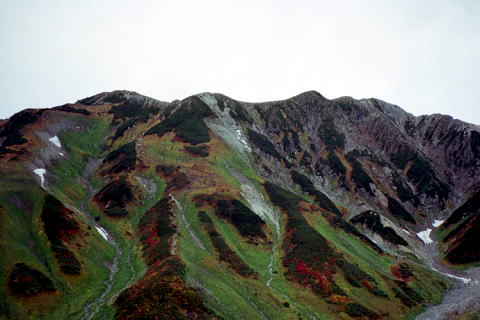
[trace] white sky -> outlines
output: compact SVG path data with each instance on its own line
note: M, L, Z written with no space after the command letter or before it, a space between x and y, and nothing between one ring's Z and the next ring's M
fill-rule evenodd
M165 101L180 99L203 91L220 92L241 101L263 101L284 99L308 90L315 90L329 98L348 95L358 98L375 97L398 105L414 114L444 113L480 125L480 104L477 96L480 92L480 1L443 0L311 1L304 0L284 1L140 0L133 1L121 0L0 0L0 119L28 107L52 107L105 91L128 89Z

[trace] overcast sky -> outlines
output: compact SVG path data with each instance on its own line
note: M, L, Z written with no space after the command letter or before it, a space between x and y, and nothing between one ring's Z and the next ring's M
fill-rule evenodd
M163 1L159 0L112 1L84 0L0 0L0 118L5 118L27 107L52 107L105 91L128 89L165 101L180 99L199 92L220 92L240 101L263 101L284 99L308 90L315 90L329 98L347 95L357 98L375 97L398 105L414 114L444 113L480 125L480 1L472 0L390 1L384 0L318 1L182 0Z

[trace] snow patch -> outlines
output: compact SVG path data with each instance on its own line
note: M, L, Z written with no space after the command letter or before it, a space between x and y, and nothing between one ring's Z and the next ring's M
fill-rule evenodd
M45 180L45 177L44 177L46 173L46 170L42 168L36 168L38 169L34 169L33 172L39 176L41 180L41 184L42 188L46 189L45 188L44 184Z
M431 269L433 270L444 275L455 279L460 280L464 283L467 284L471 282L472 280L473 279L461 277L446 273L440 271L434 268Z
M62 156L63 156L65 155L61 152L58 153Z
M236 129L235 132L237 138L244 146L247 151L251 151L251 148L248 143L243 134L242 130L240 129Z
M407 230L405 229L401 229L402 231L408 234L412 234Z
M433 229L427 229L416 234L425 244L433 243L433 241L430 237L430 234L432 230Z
M108 241L108 236L106 231L101 227L99 227L95 226L95 227L98 232L104 239Z
M436 228L443 224L443 222L446 220L434 220L432 224L434 228L435 227Z
M54 136L50 138L49 137L49 141L53 143L53 144L59 148L61 148L61 144L59 139L58 136Z

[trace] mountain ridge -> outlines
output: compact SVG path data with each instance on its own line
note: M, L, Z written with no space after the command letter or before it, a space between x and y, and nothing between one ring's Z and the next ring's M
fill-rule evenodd
M2 239L2 250L24 248L29 265L3 250L6 262L1 265L2 279L7 287L20 273L33 275L47 287L26 283L20 288L41 294L26 295L5 288L1 297L9 302L0 308L12 320L30 313L32 318L65 315L87 319L100 317L126 319L194 316L198 318L238 318L242 316L223 307L229 304L252 318L278 318L277 306L285 311L282 317L401 319L439 300L448 286L457 295L462 287L469 298L445 312L475 312L479 306L474 303L479 253L472 244L472 234L479 225L476 205L465 205L460 220L438 229L435 225L465 203L475 203L480 165L479 127L444 115L414 116L381 100L344 97L331 100L312 90L284 100L259 103L240 102L220 94L204 93L167 103L126 90L105 92L51 109L27 109L0 123L0 170L6 183L0 191L2 221L14 230L22 230L22 225L30 224L34 234ZM107 286L98 303L93 302L97 293L78 293L82 286L64 270L77 270L75 277L91 280L98 292L104 280ZM59 304L50 315L37 304L50 296L51 286L42 276L52 281ZM469 282L451 280L462 275L461 268L468 268ZM75 313L69 313L61 306L77 299ZM42 207L54 217L38 223ZM21 191L26 181L37 183ZM106 247L103 256L91 252ZM65 222L50 227L51 219ZM71 289L59 289L69 282ZM28 249L29 240L36 249ZM368 265L378 265L378 272Z

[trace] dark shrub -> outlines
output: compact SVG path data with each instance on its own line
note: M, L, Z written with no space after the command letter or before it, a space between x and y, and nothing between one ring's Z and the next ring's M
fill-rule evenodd
M184 142L189 143L194 145L210 141L209 130L205 124L203 119L209 116L213 116L213 113L209 107L197 97L195 97L186 102L170 116L160 123L148 130L145 135L156 134L161 137L168 132L174 131L177 137L181 138Z
M243 276L251 276L256 275L256 272L249 267L229 246L224 240L222 236L218 233L211 219L206 212L200 211L198 215L206 230L209 236L211 241L217 252L220 260L225 262L235 271L239 274Z
M300 211L299 203L302 199L296 195L270 182L266 182L264 186L273 204L278 206L284 210L287 215L286 235L288 234L283 244L284 256L282 260L283 264L287 269L286 275L289 280L308 286L319 296L327 296L333 293L341 295L346 295L334 282L332 275L338 271L342 272L347 280L353 285L360 286L362 281L368 281L374 283L374 280L357 266L347 262L342 255L336 252L327 239L314 229L305 219ZM329 216L337 218L342 221L342 219L336 216Z
M186 151L190 152L191 154L196 155L202 157L209 157L208 146L202 145L204 146L197 146L199 147L193 146L186 146L184 147Z
M327 163L334 173L343 178L346 173L346 169L341 161L338 157L334 152L329 152L327 159Z
M0 128L0 138L5 137L5 139L0 147L0 154L13 153L18 153L9 149L6 147L10 146L23 144L27 142L27 138L26 140L21 132L24 127L35 122L40 117L44 110L37 111L25 110L12 116L8 121L3 128Z
M459 207L455 210L452 213L449 217L441 226L442 230L461 221L466 217L473 214L480 209L480 190L478 190L473 196L466 201Z
M244 237L259 237L263 239L267 239L262 229L265 224L265 222L246 206L240 201L236 199L231 200L217 200L217 207L215 212L219 217L227 219L233 224L240 234Z
M386 196L388 200L388 208L391 214L396 217L403 219L405 221L410 222L414 224L416 224L416 222L414 218L398 201L393 198Z
M470 144L471 150L475 157L480 158L480 132L476 131L471 131L471 135Z
M80 264L73 253L64 244L64 242L68 242L72 236L80 231L78 224L73 219L73 212L62 205L63 204L54 197L48 194L44 199L44 203L41 215L41 219L44 225L45 232L50 243L52 252L53 252L62 272L71 275L79 274L81 270Z
M455 237L456 239L447 250L445 258L448 261L455 264L465 264L479 262L480 260L480 247L478 241L478 236L480 233L480 211L475 212L477 213L468 218L457 227L451 231L449 235L444 239L449 239Z
M410 187L404 184L398 174L397 173L394 177L393 182L397 192L398 197L402 202L406 202L411 201L412 204L416 207L418 207L421 203L420 204L420 199L411 191Z
M378 253L383 254L383 250L375 243L362 233L355 227L351 224L343 219L343 218L335 216L333 219L333 224L334 226L342 229L346 232L356 237L369 246Z
M66 105L65 105L53 108L55 110L66 112L75 113L86 115L90 115L91 113L90 111L80 108L74 108L68 105L68 104Z
M345 141L345 137L343 133L338 132L336 127L332 118L328 118L330 119L325 119L318 129L318 135L322 141L326 146L327 150L332 151L338 148L340 149L344 149Z
M399 149L396 153L391 155L390 159L399 169L403 170L408 163L411 162L411 166L407 173L409 180L416 184L416 188L419 192L423 193L429 197L437 197L441 200L447 199L450 192L449 186L438 179L430 164L415 152L404 146Z
M345 305L345 311L349 316L354 317L368 317L369 319L373 319L378 318L378 315L372 311L368 309L357 303L350 303Z
M299 164L302 166L307 167L309 167L311 165L312 159L311 155L307 152L309 151L304 151L304 153L301 159Z
M95 200L104 207L104 212L107 216L114 217L122 217L128 214L128 213L125 209L130 202L134 200L134 196L132 190L130 186L124 176L118 180L113 181L100 190L99 193L95 196Z
M249 129L248 130L248 137L251 143L261 150L261 151L274 157L278 159L282 158L280 154L276 149L274 145L268 140L268 138L261 134L253 130Z
M125 102L121 104L114 106L110 109L108 113L113 115L113 122L116 123L120 120L118 119L132 118L136 119L144 123L152 114L158 114L160 111L160 109L156 107L145 107L141 104L133 102Z
M384 239L396 245L401 245L408 246L408 243L393 230L392 228L384 226L381 221L380 215L376 212L369 210L354 217L351 222L355 224L360 224L365 226L372 231L380 235Z
M143 245L143 253L148 265L152 265L165 259L170 256L170 240L177 230L172 220L173 215L170 203L168 198L164 197L145 213L140 220L139 225L140 232Z
M136 164L136 159L137 159L135 143L133 140L132 142L128 143L109 153L103 161L104 164L114 164L111 168L104 171L103 174L113 174L130 171L134 169Z
M409 307L412 307L416 305L425 301L425 299L412 288L408 286L406 282L400 281L395 281L395 282L401 290L401 291L395 288L393 288L395 293L395 297L399 298L402 302L404 304Z
M353 286L358 288L362 287L362 280L366 280L370 282L375 282L374 279L367 274L356 265L348 262L344 260L339 260L337 263L338 266L342 271L347 281Z
M341 213L339 210L329 198L324 194L320 191L316 189L310 179L306 176L296 171L291 171L291 175L294 182L300 186L303 191L314 197L316 202L320 207L333 213L341 217Z
M352 153L347 153L346 157L348 161L352 166L352 176L351 178L358 188L361 188L368 192L370 195L375 196L374 192L373 191L370 186L370 184L374 184L373 180L370 177L363 169L361 164L355 157Z
M8 285L12 292L18 295L29 296L34 296L42 292L52 292L56 291L52 281L41 272L23 263L16 263L13 268L9 276Z

